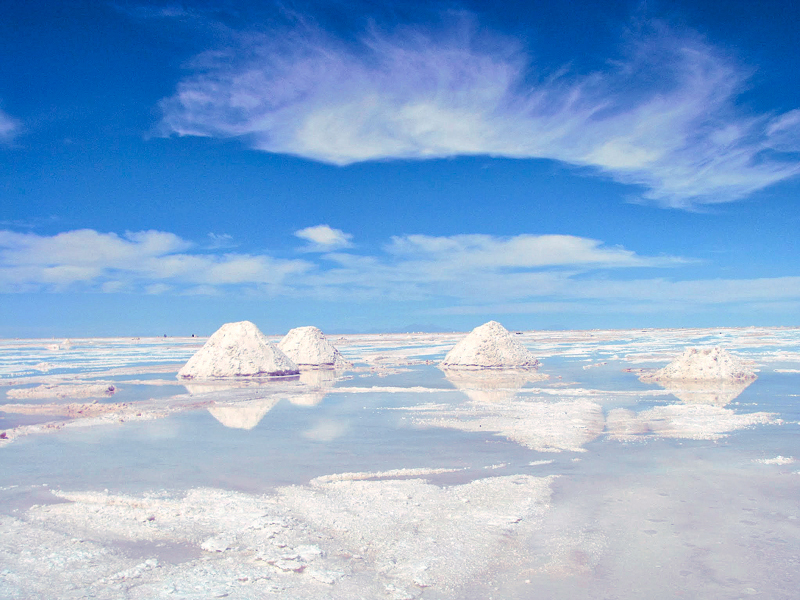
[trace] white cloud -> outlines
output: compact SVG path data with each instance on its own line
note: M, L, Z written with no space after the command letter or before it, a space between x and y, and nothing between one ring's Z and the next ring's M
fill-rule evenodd
M121 235L79 229L50 236L0 231L0 293L81 290L121 293L203 295L299 298L360 304L398 302L435 314L575 313L598 314L606 312L656 314L696 308L756 309L766 307L793 306L800 303L800 276L747 279L710 279L680 280L681 268L690 261L676 256L647 257L624 248L608 246L597 240L565 235L522 235L506 237L483 235L426 236L410 235L393 237L380 252L371 255L340 251L304 260L291 260L266 255L199 250L191 243L171 233L156 231L131 232ZM672 279L663 276L666 268ZM660 276L649 276L656 269Z
M125 289L142 289L148 293L163 293L170 286L185 286L273 285L282 283L286 277L308 270L312 265L304 261L278 259L261 255L192 253L192 244L171 233L156 231L129 232L122 236L90 230L76 230L49 236L0 231L0 290L7 292L43 289L61 290L76 286L99 289L110 292Z
M351 243L352 235L337 229L332 228L325 224L305 228L295 232L295 236L311 243L305 250L324 252L351 247Z
M516 41L475 35L473 27L461 20L450 33L404 30L390 35L371 30L357 45L348 45L303 24L296 31L240 35L238 46L199 57L196 73L180 82L176 94L162 102L164 132L182 135L245 137L253 147L270 152L291 154L339 165L390 158L420 159L461 155L481 155L552 159L601 171L620 182L644 187L643 197L664 205L679 206L735 200L800 172L798 160L778 157L768 151L800 148L797 111L774 115L745 114L736 107L737 96L746 85L748 73L724 54L692 34L677 36L660 27L643 36L603 71L581 75L567 69L555 74L537 71Z

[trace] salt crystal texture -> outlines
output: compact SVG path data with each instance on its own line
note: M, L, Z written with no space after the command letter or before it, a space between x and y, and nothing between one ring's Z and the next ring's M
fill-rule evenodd
M301 367L329 367L344 366L348 364L337 350L327 339L319 328L312 326L293 328L278 344L278 348L288 357Z
M757 376L745 361L730 354L720 347L709 347L705 348L688 348L678 357L665 367L650 375L644 375L640 379L648 382L671 381L714 381L741 382L755 380Z
M536 368L541 363L499 323L495 321L491 321L476 328L450 350L440 365L444 369Z
M265 337L255 325L248 321L224 324L210 337L206 343L186 364L178 373L178 379L203 379L237 377L279 376L299 374L298 366Z

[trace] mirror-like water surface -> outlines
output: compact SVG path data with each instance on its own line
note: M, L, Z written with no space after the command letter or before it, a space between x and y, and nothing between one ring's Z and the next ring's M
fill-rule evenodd
M0 597L123 598L589 598L794 598L800 582L800 409L800 330L750 329L532 332L517 336L543 363L537 372L444 373L435 366L461 334L364 335L330 338L354 367L346 371L304 371L300 376L265 382L178 383L174 374L204 341L195 339L0 340L0 531ZM752 363L759 376L754 382L665 386L640 382L640 373L662 367L689 345L719 345Z

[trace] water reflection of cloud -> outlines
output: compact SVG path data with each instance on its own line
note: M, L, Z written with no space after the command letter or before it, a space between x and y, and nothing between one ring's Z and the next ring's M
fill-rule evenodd
M515 399L517 393L526 383L547 379L548 376L531 369L485 370L442 369L447 379L458 389L466 394L473 402L500 403Z
M660 406L637 413L627 409L619 408L610 410L606 418L606 432L610 438L622 441L630 441L647 437L706 440L717 440L731 432L758 424L766 424L775 422L775 414L762 412L739 414L732 410L709 404L675 404L666 406Z
M470 402L466 405L444 408L420 406L405 408L418 414L414 419L414 424L425 427L441 427L476 433L494 433L534 450L542 452L555 452L566 451L583 452L585 444L597 438L605 429L602 407L597 403L582 399L556 402L542 401L508 401L501 403Z
M313 427L303 432L302 436L313 441L324 442L329 442L346 434L350 428L348 422L332 419L319 419Z

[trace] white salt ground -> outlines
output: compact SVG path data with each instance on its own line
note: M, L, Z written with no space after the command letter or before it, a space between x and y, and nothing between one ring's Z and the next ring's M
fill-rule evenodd
M321 330L312 326L293 328L277 345L280 350L300 367L313 367L344 368L351 365L344 359L336 348L330 343Z
M224 325L212 335L201 349L178 372L178 379L204 379L238 377L280 376L295 375L299 373L297 365L267 339L255 325L248 320Z
M499 323L495 321L491 321L476 328L449 351L439 366L444 369L491 369L514 368L537 368L540 363L534 356Z
M181 496L157 493L137 497L93 492L55 492L62 503L32 507L19 517L0 516L0 533L6 541L0 548L0 563L8 569L0 580L0 597L125 598L136 600L161 597L255 599L272 592L290 598L417 598L426 590L452 598L491 568L508 568L520 560L513 541L525 539L540 529L549 505L552 477L514 476L482 479L458 486L439 487L418 479L369 481L345 480L282 488L273 496L257 496L214 489L194 489ZM183 555L158 555L157 548L184 547ZM137 556L115 549L120 547L150 549Z

